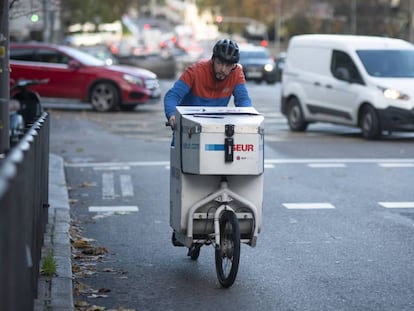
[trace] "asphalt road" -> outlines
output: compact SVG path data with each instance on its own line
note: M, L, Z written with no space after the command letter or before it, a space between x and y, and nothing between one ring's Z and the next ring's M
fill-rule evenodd
M414 198L412 187L414 172L414 134L395 134L380 141L367 141L362 139L358 130L341 126L314 124L304 133L291 133L278 109L278 86L258 85L251 83L249 90L256 107L265 117L265 157L263 227L255 249L242 244L239 272L235 284L228 290L220 288L215 273L213 247L203 247L198 261L191 261L186 255L186 249L172 246L169 222L169 129L165 127L161 103L148 104L128 113L121 112L104 114L77 107L51 108L51 151L64 157L73 223L84 238L92 239L90 243L107 251L91 256L79 255L73 260L80 271L74 274L77 293L73 300L114 309L121 307L142 310L337 310L414 310ZM117 213L94 212L105 207ZM161 81L164 91L173 81Z

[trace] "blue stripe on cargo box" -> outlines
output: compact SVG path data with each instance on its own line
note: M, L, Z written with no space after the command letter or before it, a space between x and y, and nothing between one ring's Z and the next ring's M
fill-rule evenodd
M205 151L224 151L224 144L205 144Z

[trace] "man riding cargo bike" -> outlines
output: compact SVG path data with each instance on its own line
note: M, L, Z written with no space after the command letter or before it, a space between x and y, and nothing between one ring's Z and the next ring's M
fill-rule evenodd
M173 131L173 141L170 154L170 225L173 229L172 242L174 246L186 246L191 259L195 260L199 257L201 245L213 245L215 249L215 257L216 271L219 282L225 288L232 286L237 275L240 255L240 242L254 247L261 227L263 191L264 119L252 106L246 86L242 68L238 63L239 57L239 47L233 40L222 39L215 44L211 59L205 60L188 67L165 96L164 103L166 118ZM234 96L234 107L227 107L232 95Z

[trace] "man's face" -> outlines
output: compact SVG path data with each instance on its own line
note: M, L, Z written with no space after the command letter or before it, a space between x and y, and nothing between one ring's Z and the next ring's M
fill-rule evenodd
M230 73L234 68L237 65L235 64L229 64L221 61L217 58L214 58L213 61L214 74L217 80L224 80Z

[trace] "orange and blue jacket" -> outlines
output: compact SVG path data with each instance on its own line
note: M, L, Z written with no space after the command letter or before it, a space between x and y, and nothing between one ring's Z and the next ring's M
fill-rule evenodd
M193 64L186 69L170 90L168 90L164 97L164 108L167 119L175 113L175 108L177 105L182 106L227 106L233 94L234 97L234 105L237 107L247 107L252 106L248 93L245 78L241 66L237 65L225 79L221 81L216 79L213 72L213 64L211 59Z

